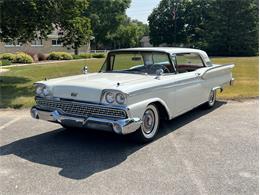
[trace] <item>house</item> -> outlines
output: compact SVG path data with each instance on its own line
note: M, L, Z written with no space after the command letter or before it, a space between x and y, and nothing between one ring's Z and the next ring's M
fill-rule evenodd
M152 47L154 46L150 43L150 39L149 36L145 36L140 40L141 46L142 47Z
M24 51L22 52L42 53L49 53L54 51L57 52L65 52L74 53L74 49L68 49L67 47L63 47L62 43L57 39L63 34L56 29L49 35L48 35L46 40L44 39L36 39L32 41L29 43L21 44L14 41L10 42L0 42L0 53L12 53ZM90 43L88 43L88 44L79 48L79 53L86 53L90 51Z

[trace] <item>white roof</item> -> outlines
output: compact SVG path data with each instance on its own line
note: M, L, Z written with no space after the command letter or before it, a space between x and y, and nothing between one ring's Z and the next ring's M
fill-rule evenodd
M127 51L144 51L165 52L170 54L187 53L198 53L203 59L205 63L210 62L210 60L208 56L205 51L204 51L197 49L187 48L169 47L142 47L140 48L131 48L123 49L113 50L110 52Z

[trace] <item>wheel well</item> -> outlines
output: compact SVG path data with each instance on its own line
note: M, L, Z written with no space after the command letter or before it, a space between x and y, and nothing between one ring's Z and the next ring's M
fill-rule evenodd
M161 102L158 101L156 102L151 103L154 104L157 108L159 112L160 118L161 119L169 120L169 115L165 107Z

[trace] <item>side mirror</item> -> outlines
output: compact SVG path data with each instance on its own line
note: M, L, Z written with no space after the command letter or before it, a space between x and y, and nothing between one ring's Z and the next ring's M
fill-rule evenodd
M88 67L86 66L84 66L82 70L82 71L83 74L87 74L88 72Z
M156 70L156 75L155 79L160 79L160 76L164 73L163 69L160 69Z

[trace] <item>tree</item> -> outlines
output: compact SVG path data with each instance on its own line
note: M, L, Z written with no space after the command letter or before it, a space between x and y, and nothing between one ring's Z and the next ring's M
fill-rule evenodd
M148 18L149 23L150 35L149 33L151 43L157 46L160 44L165 43L168 45L179 45L187 42L187 38L185 30L185 15L186 17L188 11L185 6L189 3L189 0L162 0L157 8L156 7Z
M91 32L90 19L82 15L88 7L89 0L25 0L21 1L7 0L0 0L1 13L0 30L0 39L3 41L12 41L16 40L23 43L30 41L36 38L47 38L47 35L51 33L55 27L60 29L65 33L61 40L65 46L74 48L76 54L80 46L85 44L90 40Z
M124 22L119 27L110 37L111 43L113 43L113 48L122 48L135 47L140 46L140 41L144 35L148 35L148 26L139 21L135 20L132 20L131 22L130 18L126 18Z
M23 43L27 41L30 41L34 39L39 36L46 38L49 33L53 30L52 21L55 16L55 12L53 11L55 7L55 0L42 1L38 0L26 0L22 1L16 0L18 1L12 0L13 1L7 0L0 0L0 11L1 15L0 26L0 40L5 41L16 40Z
M227 55L231 56L246 55L256 55L258 51L258 8L257 4L255 0L214 0L209 11L210 15L207 25L207 34L208 50L211 55Z
M87 10L85 11L85 15L91 19L91 24L93 32L93 34L95 38L96 48L98 48L98 45L102 43L103 44L109 43L111 40L110 38L112 34L116 31L125 18L125 11L130 5L131 0L90 0L90 4Z
M154 45L158 45L164 43L168 45L184 45L190 47L195 47L207 50L212 55L226 55L230 56L239 55L256 55L258 51L258 2L255 0L203 0L162 0L157 8L155 8L149 18L150 37L151 41Z
M88 0L57 0L57 5L59 6L58 10L58 14L56 17L56 26L61 29L62 32L63 30L63 35L60 39L64 46L71 47L75 50L75 54L78 54L78 48L82 45L83 45L87 44L90 40L91 35L92 33L90 19L84 16L83 15L84 11L87 9L89 2Z

